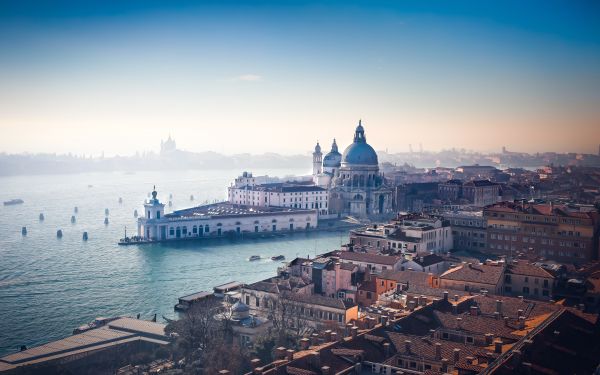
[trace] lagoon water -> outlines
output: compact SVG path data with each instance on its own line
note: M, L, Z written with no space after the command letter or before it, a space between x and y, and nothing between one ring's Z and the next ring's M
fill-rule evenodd
M276 239L259 239L243 241L224 240L209 242L195 241L165 244L118 246L116 241L123 236L126 227L130 236L136 229L134 210L143 213L142 204L155 183L161 201L168 202L169 194L173 194L173 207L165 207L166 212L226 198L226 187L241 171L226 171L125 172L35 176L0 177L0 201L21 198L26 202L20 206L0 206L0 356L15 351L22 345L33 346L70 335L74 328L99 316L138 315L149 320L154 314L174 317L173 307L179 296L203 290L210 290L213 286L230 281L252 282L274 275L279 263L268 260L248 263L247 258L256 254L265 257L282 254L289 260L296 256L312 255L333 249L347 241L347 233L300 233ZM277 176L306 173L305 171L271 170L253 172ZM109 208L109 225L104 224L105 210ZM89 241L81 241L84 230L89 233ZM27 236L20 235L22 226L27 226ZM63 230L63 237L58 239L55 232ZM44 214L45 221L38 220L40 212ZM71 215L76 216L76 223L71 223ZM73 213L76 205L79 213Z

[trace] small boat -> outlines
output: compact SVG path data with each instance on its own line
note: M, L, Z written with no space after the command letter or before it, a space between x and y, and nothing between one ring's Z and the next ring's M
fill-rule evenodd
M22 227L22 235L25 236L27 235L27 229L24 225L24 227Z
M88 185L88 188L92 188L94 186L92 185Z
M108 216L109 214L109 210L107 207L105 210L105 215Z
M63 234L62 230L59 229L57 232L57 238L62 238Z
M262 258L258 255L255 255L251 256L247 259L250 261L256 261L261 259Z
M138 209L134 210L134 217L136 217L137 219L138 215L138 211L137 210Z
M78 208L76 205L74 208L74 213L78 213Z
M119 203L121 204L123 201L123 200L120 196L118 202Z
M193 201L194 200L194 196L192 195L190 195L190 201Z
M39 217L39 221L44 221L45 219L45 218L43 213L40 213Z
M82 237L83 241L87 241L88 239L88 232L83 232L83 236Z
M25 202L21 199L12 199L8 201L5 201L2 203L6 206L11 205L23 204Z
M104 224L107 225L109 224L109 220L107 216L104 220Z
M279 256L275 256L271 257L271 260L274 261L278 261L285 260L285 256L283 255L277 255Z
M71 218L71 223L73 223L73 225L76 221L76 217L73 215Z

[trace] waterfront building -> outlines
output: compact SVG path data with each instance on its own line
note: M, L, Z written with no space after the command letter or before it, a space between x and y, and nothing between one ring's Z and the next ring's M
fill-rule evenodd
M248 233L287 232L312 229L316 228L318 223L317 209L311 209L288 207L261 207L230 203L224 202L178 210L168 214L164 214L164 204L158 200L156 190L153 190L151 199L145 203L145 216L138 218L138 236L146 240L157 241L209 237L219 237L227 235L241 235Z
M453 241L449 223L438 216L419 214L398 215L399 216L385 225L378 225L360 228L350 231L350 243L357 249L376 252L388 252L423 255L431 253L445 253L452 249Z
M308 183L270 183L238 185L236 178L236 184L228 188L228 201L234 204L261 207L283 207L316 210L319 216L326 217L328 214L328 205L329 195L327 189Z
M599 220L597 212L586 212L571 208L566 205L528 203L515 201L499 203L484 208L483 214L487 222L487 252L515 256L519 253L529 258L536 258L541 257L546 259L569 263L577 262L581 263L598 259Z

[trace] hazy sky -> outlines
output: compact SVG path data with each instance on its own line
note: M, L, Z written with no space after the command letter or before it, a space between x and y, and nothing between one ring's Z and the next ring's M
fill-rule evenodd
M158 150L160 139L172 134L180 148L192 151L306 153L318 138L327 150L334 136L342 149L350 142L358 119L362 117L368 141L378 150L407 151L409 143L430 150L455 147L487 151L500 149L502 145L521 151L547 150L597 152L600 141L600 7L598 1L358 1L322 2L293 1L195 2L169 1L42 1L1 1L0 7L0 152L57 152L130 154L138 150Z

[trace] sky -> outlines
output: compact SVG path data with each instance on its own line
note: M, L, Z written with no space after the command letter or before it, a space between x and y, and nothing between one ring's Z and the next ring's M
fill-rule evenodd
M434 151L453 147L488 152L506 148L517 151L597 152L600 141L600 3L593 1L349 1L216 1L212 2L166 1L5 1L0 4L0 153L37 152L120 155L159 149L160 140L172 135L179 148L195 152L214 151L228 154L273 152L291 154L310 152L318 139L326 150L335 136L341 149L351 142L357 120L362 119L368 142L377 150L403 152L419 146Z

